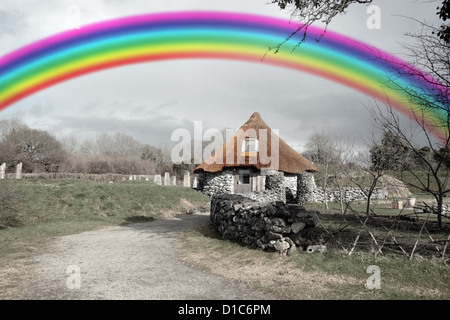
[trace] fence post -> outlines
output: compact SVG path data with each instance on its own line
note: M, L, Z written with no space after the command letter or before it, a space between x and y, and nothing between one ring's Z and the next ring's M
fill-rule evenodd
M165 172L164 180L164 184L165 186L169 186L171 185L170 178L170 174L169 172Z
M198 182L197 177L194 177L194 179L192 187L193 189L197 189L198 185Z
M21 179L22 177L22 163L19 163L16 167L16 177L14 178L18 179Z
M6 168L6 164L4 162L0 167L0 179L5 179Z
M154 183L157 185L161 185L162 183L161 175L155 175L154 178Z
M186 171L185 171L183 179L183 187L190 187L190 172Z

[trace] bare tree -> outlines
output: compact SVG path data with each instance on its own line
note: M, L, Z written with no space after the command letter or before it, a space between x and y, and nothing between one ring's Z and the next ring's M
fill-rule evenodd
M416 107L412 110L413 118L408 129L401 125L399 116L389 107L386 114L382 112L377 104L373 116L384 133L390 131L401 139L404 149L410 154L409 158L400 157L398 161L411 162L416 166L399 163L402 175L407 172L414 177L414 181L402 179L406 183L432 195L437 203L437 214L438 226L442 229L442 208L445 195L450 192L449 180L450 174L448 165L450 144L450 44L445 37L437 37L439 29L422 22L422 28L416 33L406 35L413 39L413 44L404 47L409 50L408 59L410 64L397 63L393 65L397 75L391 78L390 83L385 84L403 92L411 104ZM419 134L426 144L426 153L423 147L418 145L417 138ZM413 85L407 86L400 86L399 81L410 80ZM432 132L439 132L435 137Z
M63 148L66 152L72 153L72 154L77 152L77 149L79 146L78 140L74 137L67 137L59 140Z
M106 173L129 174L155 174L158 170L157 165L161 162L162 154L161 150L147 144L142 144L130 136L124 133L117 133L113 134L103 133L94 138L86 139L81 143L72 138L67 138L63 140L63 144L66 150L70 151L73 155L70 160L70 168L75 172L93 173L98 174Z
M361 150L355 150L351 160L357 164L357 165L353 171L347 173L347 177L354 185L358 187L364 195L366 199L366 214L370 214L371 201L373 194L385 172L384 168L381 166L373 166L371 157L369 151L372 148L377 144L376 139L372 133L371 139L365 142L367 149Z
M0 120L0 141L4 140L9 134L15 130L23 129L23 128L27 127L24 123L17 119L11 119L9 120Z
M171 171L173 167L172 157L171 154L172 150L172 146L167 144L160 144L156 147L161 150L160 157L158 160L157 165L160 171L164 172L165 171Z
M321 181L321 186L323 190L324 194L324 200L325 208L328 209L328 190L327 192L330 168L333 164L340 162L339 153L336 148L335 144L331 137L325 134L314 133L308 140L304 147L305 151L305 156L309 157L312 162L320 169L318 174Z
M416 174L411 170L417 181L414 186L425 192L432 194L437 202L438 226L443 227L441 222L443 198L448 192L448 183L449 177L447 164L449 151L450 105L449 101L450 91L450 12L450 0L439 0L436 14L443 21L438 28L419 21L422 26L418 33L406 34L414 42L405 46L409 53L407 58L409 64L396 63L389 60L398 76L391 79L391 83L385 84L404 92L408 98L410 103L415 107L413 111L413 122L418 126L413 130L408 131L401 127L398 116L389 108L387 116L380 112L376 118L382 130L389 130L406 141L405 146L409 150L413 160L421 164L422 175ZM351 4L367 4L373 1L343 0L332 1L324 0L311 1L303 0L271 0L282 9L290 8L292 12L292 17L301 22L297 30L285 40L287 41L297 33L303 31L303 41L309 25L317 21L322 21L327 26L334 17L345 12ZM422 134L433 156L425 156L415 144L414 136L419 130ZM436 140L429 132L440 132L440 138ZM375 182L380 173L372 172L372 176ZM409 81L411 85L405 86L401 84Z
M351 170L351 162L353 154L354 146L351 142L341 137L334 140L335 149L338 155L340 161L336 161L331 167L331 178L334 182L338 189L339 194L337 195L338 197L340 208L341 213L345 212L346 199L345 198L345 187L348 187L347 183L348 181L348 176Z
M279 44L276 48L276 53L281 46L295 35L302 32L302 38L299 43L299 45L305 40L309 26L316 22L320 22L325 23L324 35L328 26L335 17L339 15L345 14L350 5L355 4L368 4L372 2L372 0L334 0L336 1L322 0L315 1L307 0L272 0L271 4L277 4L281 10L290 10L292 19L299 21L299 24L297 28L291 35L287 35L285 42Z
M142 146L141 144L130 136L124 133L117 133L113 134L101 133L96 139L94 145L94 152L100 155L106 156L119 157L126 157L132 155L138 155Z
M417 118L415 130L408 130L403 127L397 114L389 107L385 113L377 106L373 113L373 115L382 131L390 131L402 138L403 143L402 146L409 155L405 157L395 158L402 162L398 164L400 174L400 178L404 183L421 191L432 195L435 199L437 204L436 209L438 227L442 229L442 218L444 197L450 192L450 168L448 165L448 147L450 139L448 135L444 142L435 140L426 128L424 123ZM418 130L425 139L429 152L423 152L423 147L417 141Z
M84 141L79 144L73 152L76 154L87 157L88 156L90 156L96 154L95 147L95 143L93 140L89 139L85 139Z
M308 27L317 22L321 22L325 24L325 29L322 35L325 34L328 26L336 16L345 15L352 4L364 5L371 4L373 0L292 0L271 0L270 4L277 4L280 9L285 10L290 10L292 19L300 22L297 28L292 34L288 35L285 41L281 43L275 48L277 52L280 47L298 33L302 33L302 37L298 45L300 45L306 38ZM439 38L448 44L450 41L450 0L430 0L430 2L442 3L437 8L436 14L442 21L440 26L434 33ZM315 40L319 42L320 38Z
M56 139L56 138L47 132L42 130L31 129L27 127L13 130L6 138L1 141L0 146L0 161L7 163L9 167L14 166L22 161L24 172L37 172L41 171L52 172L57 172L60 166L65 160L67 155L62 146Z

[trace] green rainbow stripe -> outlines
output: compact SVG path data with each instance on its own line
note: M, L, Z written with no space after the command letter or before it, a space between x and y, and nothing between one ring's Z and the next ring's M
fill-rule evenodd
M174 59L228 59L280 66L316 75L342 84L357 90L384 103L412 118L419 112L424 116L427 129L437 137L443 139L449 135L447 106L434 99L436 89L448 95L448 89L440 85L431 86L429 81L424 81L419 77L398 77L399 71L417 71L414 67L397 58L371 46L329 31L325 35L320 42L314 41L324 30L311 27L305 42L294 51L300 36L295 36L285 43L276 54L267 49L282 42L297 29L296 25L285 20L262 16L227 12L190 11L141 15L107 21L85 26L78 30L67 31L28 45L0 58L0 110L40 90L67 80L96 71L129 64ZM408 95L411 91L428 99L436 108L424 108L420 105L412 103ZM434 81L427 75L420 73L426 79Z

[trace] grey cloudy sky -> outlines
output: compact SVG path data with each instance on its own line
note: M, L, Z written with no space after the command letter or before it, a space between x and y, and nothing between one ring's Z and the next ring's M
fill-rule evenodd
M315 76L277 67L232 61L200 60L178 60L134 65L103 71L72 80L47 89L18 102L0 113L0 119L19 118L31 127L47 130L59 138L74 136L81 139L93 137L102 132L123 132L144 143L155 145L170 142L171 133L178 128L193 129L193 121L203 121L204 130L210 128L238 128L254 111L258 111L269 126L280 131L281 137L299 151L310 135L316 131L356 138L364 136L371 124L370 117L365 105L369 105L370 99L354 90ZM0 0L0 56L29 43L67 29L69 16L67 10L72 4L81 8L81 23L85 24L130 15L154 12L189 10L223 10L267 15L289 19L289 12L280 10L268 0L183 0L84 0ZM329 26L330 30L336 31L370 44L401 57L404 50L400 44L409 42L404 33L417 31L418 23L406 17L437 23L436 8L439 2L408 0L373 0L381 8L381 30L371 30L366 27L367 14L365 6L353 5L346 16L340 16Z

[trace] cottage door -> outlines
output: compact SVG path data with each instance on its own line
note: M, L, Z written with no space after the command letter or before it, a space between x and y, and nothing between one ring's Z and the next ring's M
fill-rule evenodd
M248 193L252 191L252 171L249 169L237 169L235 175L234 179L235 183L235 193Z

